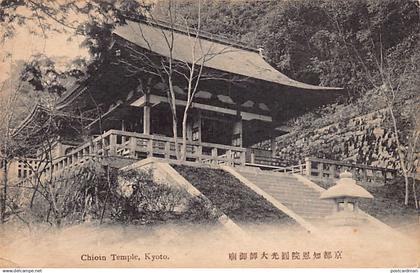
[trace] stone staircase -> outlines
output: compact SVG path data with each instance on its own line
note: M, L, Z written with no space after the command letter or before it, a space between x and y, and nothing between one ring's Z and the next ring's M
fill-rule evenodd
M285 206L306 220L314 224L321 223L324 217L332 213L334 204L332 201L319 199L320 192L306 184L293 175L276 173L267 171L254 170L250 169L237 169L238 173L258 187L270 195Z

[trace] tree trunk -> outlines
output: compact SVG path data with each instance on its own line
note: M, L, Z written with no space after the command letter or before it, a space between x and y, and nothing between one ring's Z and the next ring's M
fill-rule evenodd
M419 205L417 197L416 188L416 178L414 173L413 176L414 174L413 181L413 188L412 186L413 191L413 195L415 204L415 208L418 209L419 209Z
M174 142L175 146L175 150L176 158L180 161L180 157L178 143L178 133L177 122L176 103L176 99L172 81L172 71L171 69L168 75L169 92L170 92L168 97L170 101L170 106L172 114L172 120L173 126L172 124Z
M175 151L176 157L179 161L180 157L178 143L178 134L177 121L175 117L173 115L173 120L172 118L173 124L173 135L175 147Z
M182 142L181 159L183 161L185 161L187 156L186 146L187 144L187 120L188 116L187 115L187 111L185 111L183 116L182 127Z
M407 207L408 206L409 198L409 180L406 174L404 172L405 186L405 196L404 203Z
M408 172L405 159L406 158L404 153L401 149L401 144L399 138L399 130L398 130L396 117L395 117L392 106L388 106L389 111L392 121L392 123L395 135L395 139L397 144L397 152L398 154L402 172L404 177L405 183L405 194L404 203L407 207L408 206L409 196L409 183Z
M106 170L107 176L107 185L108 187L104 203L100 218L100 224L104 223L103 222L103 219L105 214L106 208L110 193L111 189L110 174L110 169L109 165L106 166L107 172Z
M1 214L1 223L5 223L6 219L5 215L6 213L7 192L8 180L8 163L6 159L4 159L3 162L3 191L2 195Z
M31 210L33 207L33 206L35 199L36 194L38 191L40 184L41 180L40 182L40 176L37 172L35 176L36 178L36 183L35 188L33 192L31 197L30 206L29 206Z
M52 177L51 177L48 182L47 189L48 191L48 195L46 195L50 198L49 202L50 204L50 208L53 213L54 220L55 222L54 224L58 227L60 227L61 223L61 214L57 204L57 198L58 194L56 191L55 184L54 186L55 180L54 182Z

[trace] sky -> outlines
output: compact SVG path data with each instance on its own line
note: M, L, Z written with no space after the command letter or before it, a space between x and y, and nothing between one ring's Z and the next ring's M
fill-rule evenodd
M63 62L73 59L79 56L86 57L88 56L88 52L86 48L81 48L80 45L83 40L83 36L75 36L68 31L68 33L59 33L55 31L51 31L45 30L45 36L38 24L35 24L35 21L29 20L26 25L18 26L16 24L13 37L7 39L0 44L0 83L8 79L12 73L16 73L16 71L10 71L11 66L14 62L31 60L34 55L40 54L44 54L50 57L59 59ZM47 22L58 28L64 28L61 26L56 26L59 25L51 20ZM0 26L0 34L6 30ZM18 12L25 14L25 9Z
M31 86L28 84L21 85L19 78L23 64L35 59L37 55L44 55L54 61L54 68L58 71L68 71L69 67L73 60L90 59L90 55L87 47L81 47L86 37L79 35L76 36L74 27L78 27L84 22L88 20L94 20L97 22L106 22L114 17L111 10L109 18L100 13L94 8L87 13L82 13L72 6L64 13L58 13L54 15L54 19L42 9L30 9L25 5L32 5L29 3L44 3L54 10L60 10L60 6L61 0L45 2L41 0L36 1L24 2L26 4L7 14L8 9L3 17L4 21L0 21L0 117L5 113L4 109L10 109L10 105L25 104L32 104L36 103L34 96L18 96L19 102L14 100L17 90L22 91L26 93L30 92ZM18 25L19 17L11 22L13 23L8 22L9 16L14 16L17 15L22 16L25 20L23 25ZM84 8L88 2L84 0L82 1L75 1L71 3L79 8ZM69 28L55 21L65 21L65 24L73 25L73 28ZM43 92L42 98L47 97L47 93Z
M87 55L87 50L79 46L82 40L82 37L75 37L70 41L66 40L70 37L66 34L52 33L46 38L35 34L31 34L27 29L19 29L14 37L1 46L1 51L0 56L1 60L0 65L0 81L3 81L9 78L11 72L10 70L11 62L31 60L31 57L37 54L44 54L53 57L69 59L73 59L78 56L83 56Z
M26 113L25 111L30 110L39 99L38 95L26 96L19 96L17 100L14 99L17 90L23 90L17 86L20 86L19 76L24 62L31 61L36 55L43 54L56 61L55 66L57 70L68 66L69 62L79 57L89 57L88 49L80 46L85 37L73 35L73 30L57 32L58 31L49 31L44 28L44 33L38 22L24 9L18 9L16 13L22 14L32 19L26 20L27 24L19 26L18 24L10 25L4 25L4 23L0 23L0 37L4 37L8 27L14 26L13 36L0 41L0 120L4 120L6 114L5 109L15 109L15 115L18 119L17 113ZM51 20L46 19L46 23L50 24L54 28L64 30L62 26ZM44 104L48 96L44 97Z

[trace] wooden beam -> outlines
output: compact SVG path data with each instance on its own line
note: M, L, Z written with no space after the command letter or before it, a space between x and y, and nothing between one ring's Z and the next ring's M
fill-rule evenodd
M144 106L146 100L146 96L144 95L138 99L130 104L131 106L140 107Z
M236 116L237 114L237 110L214 106L198 103L193 102L191 107L193 108L221 113ZM271 116L262 115L248 112L241 111L240 114L243 120L259 120L267 122L271 122L273 121ZM160 103L168 103L168 98L162 96L154 95L150 95L150 104L154 105ZM143 107L146 103L144 96L130 104L133 106ZM181 106L186 106L186 102L182 100L176 100L176 105Z

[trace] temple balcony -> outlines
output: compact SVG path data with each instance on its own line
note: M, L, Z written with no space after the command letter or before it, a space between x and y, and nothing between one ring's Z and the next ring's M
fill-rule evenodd
M176 160L175 142L172 137L145 134L112 129L75 148L65 155L54 159L51 166L47 166L43 172L47 175L57 173L67 168L77 166L83 163L87 158L111 159L112 164L116 164L120 160L129 160L134 161L152 157L170 160ZM277 158L271 156L271 151L267 151L206 142L188 140L186 147L186 161L213 165L218 164L236 166L257 166L269 169L277 169L283 166L282 162ZM181 148L182 143L182 139L178 139L178 144Z
M351 172L362 181L373 181L384 183L389 179L396 176L395 170L336 161L308 157L297 165L287 166L278 157L273 157L271 151L253 148L246 148L227 145L195 141L187 141L186 150L186 161L200 163L208 165L251 166L275 172L304 175L313 179L336 179L341 171L346 170ZM64 170L83 165L87 160L95 159L104 164L118 168L142 159L153 157L169 160L177 160L175 148L175 140L171 137L145 134L111 129L101 135L94 137L89 141L71 150L66 154L52 160L52 164L47 164L37 169L41 169L42 177L47 178L52 176L57 178ZM32 178L25 175L18 180L23 180ZM182 146L182 139L178 139L178 146Z
M151 157L176 160L175 142L173 138L164 136L154 135L150 135L139 133L116 130L110 130L102 135L96 137L71 151L69 154L53 160L52 166L45 169L46 174L58 172L70 166L76 166L82 163L88 158L115 158L138 160ZM246 148L210 143L195 141L187 141L186 150L186 161L210 164L246 165ZM182 143L182 139L178 139L178 144L181 148Z

